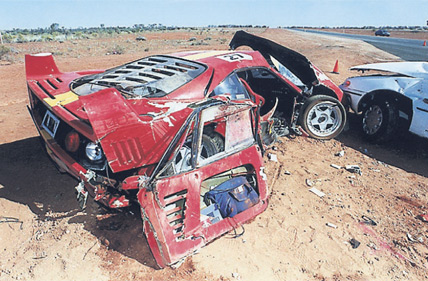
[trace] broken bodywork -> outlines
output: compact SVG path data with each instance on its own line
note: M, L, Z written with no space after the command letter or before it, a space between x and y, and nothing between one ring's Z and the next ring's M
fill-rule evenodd
M301 55L265 39L238 31L230 47L247 45L258 51L198 51L146 57L108 70L81 71L64 73L59 70L50 54L26 55L27 80L30 103L29 110L49 155L60 169L76 177L80 181L76 188L80 205L84 207L89 193L98 202L110 208L121 208L139 203L149 245L159 265L164 266L173 264L215 238L259 214L266 208L268 194L262 156L265 146L270 144L279 136L292 132L301 133L299 124L313 137L328 139L338 135L344 127L345 113L341 103L342 93L326 76ZM226 198L227 204L219 202Z
M344 92L347 97L354 112L363 114L362 126L365 137L370 140L377 141L385 141L390 139L396 135L398 131L405 130L428 139L428 63L424 62L393 62L391 63L381 63L364 65L352 67L351 70L355 70L364 72L369 71L376 73L370 75L351 77L346 80L340 87Z

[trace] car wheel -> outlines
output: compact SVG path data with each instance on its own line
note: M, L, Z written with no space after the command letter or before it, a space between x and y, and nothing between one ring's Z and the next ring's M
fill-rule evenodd
M201 155L203 158L207 158L212 156L222 151L224 151L224 142L223 138L217 133L213 132L208 135L203 133L202 137L202 148Z
M316 95L308 98L302 107L299 117L299 122L302 127L311 137L319 139L332 139L341 133L346 123L346 112L342 103L335 98L324 95Z
M362 128L364 136L367 140L375 142L383 142L387 141L391 139L396 135L398 127L398 111L394 103L387 101L375 101L370 102L363 111L362 118Z
M218 134L213 132L208 135L203 133L202 137L202 143L201 158L204 159L212 156L224 150L224 142L223 138ZM191 163L191 149L192 143L190 138L179 150L174 161L172 163L173 171L175 174L190 170L192 168Z

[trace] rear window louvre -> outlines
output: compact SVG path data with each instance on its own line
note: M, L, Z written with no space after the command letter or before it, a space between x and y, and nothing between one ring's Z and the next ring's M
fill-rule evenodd
M183 59L178 57L164 56L159 55L143 58L121 66L113 68L104 72L86 76L76 79L71 83L70 87L77 95L86 95L100 90L104 87L114 87L118 90L123 93L125 98L154 97L162 97L168 94L194 79L201 74L207 69L206 65L196 62ZM92 87L96 85L99 87Z
M152 69L153 72L158 73L169 76L173 76L175 74L172 72L163 70L161 69L156 68Z
M157 64L157 63L143 61L139 61L138 63L137 61L137 64L142 65L149 66L153 66Z
M148 58L149 61L157 62L159 63L163 63L167 62L167 60L159 58L153 57Z

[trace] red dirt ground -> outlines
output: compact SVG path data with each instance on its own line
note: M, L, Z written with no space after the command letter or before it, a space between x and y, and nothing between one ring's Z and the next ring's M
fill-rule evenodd
M0 139L0 280L264 280L423 280L428 278L428 224L418 219L418 215L427 213L428 192L428 141L405 134L399 140L383 145L368 144L362 140L358 127L358 118L350 114L350 128L335 140L322 141L301 137L292 139L284 138L269 151L277 155L278 163L265 159L271 195L268 209L249 224L244 225L245 235L235 239L230 234L221 237L190 258L178 269L157 269L142 232L141 218L131 212L109 212L99 208L91 199L86 212L79 211L74 192L75 180L69 176L58 172L43 151L26 107L28 103L22 57L26 52L53 52L61 71L109 68L151 54L196 49L225 49L234 31L213 29L141 34L149 40L143 42L134 41L137 35L123 35L118 37L58 43L31 43L13 46L17 52L11 64L5 62L0 65L0 127L2 131ZM304 54L339 84L352 74L347 70L351 65L399 59L362 42L274 29L249 31L290 47ZM331 164L343 166L353 164L361 166L362 175L353 174L343 169L334 169ZM307 181L327 195L321 198L310 192ZM116 45L123 46L123 55L105 55ZM340 75L331 73L335 60L339 60ZM363 223L363 214L377 222L376 226ZM191 45L191 36L209 45ZM350 239L360 241L359 248L352 249ZM5 217L16 218L17 222L5 222ZM344 157L334 155L343 150ZM327 223L334 224L337 228L328 227Z

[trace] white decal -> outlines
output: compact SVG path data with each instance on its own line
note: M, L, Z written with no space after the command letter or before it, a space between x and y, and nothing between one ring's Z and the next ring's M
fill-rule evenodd
M249 55L241 53L234 53L232 54L223 55L216 57L218 58L229 62L233 62L245 60L252 60L253 58Z

